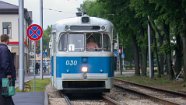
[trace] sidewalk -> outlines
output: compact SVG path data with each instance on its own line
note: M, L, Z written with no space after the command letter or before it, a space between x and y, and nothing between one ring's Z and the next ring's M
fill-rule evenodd
M17 95L13 96L13 100L15 104L16 105L44 105L45 97L45 93L43 92L16 92L16 94ZM27 82L33 79L34 79L34 75L32 74L28 75L26 75L25 78L25 80L23 81ZM19 85L19 78L17 78L15 85L15 87L18 87ZM50 78L50 75L44 75L43 78ZM39 78L40 78L40 76L38 73L35 77L36 79Z
M13 100L15 104L16 105L44 105L44 101L45 97L44 99L45 95L44 97L44 92L17 92L15 96L13 96Z

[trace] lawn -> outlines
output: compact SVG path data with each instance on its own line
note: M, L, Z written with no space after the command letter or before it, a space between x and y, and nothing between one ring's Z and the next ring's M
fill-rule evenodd
M186 92L186 82L182 81L184 80L178 80L180 81L176 80L169 80L167 76L166 78L166 76L161 78L156 77L153 79L148 78L150 77L137 76L133 76L131 77L116 77L127 81L128 81L136 83L145 85L155 87L166 89L176 91L182 92Z
M25 83L24 93L25 92L34 92L32 91L39 92L44 92L45 90L46 84L47 86L50 82L50 78L44 78L46 79L41 80L43 79L35 79L35 89L34 86L34 79L30 81ZM17 90L15 91L20 92L18 88L15 89Z

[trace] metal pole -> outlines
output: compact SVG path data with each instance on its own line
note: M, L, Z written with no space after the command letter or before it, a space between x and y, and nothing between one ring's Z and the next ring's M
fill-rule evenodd
M151 39L150 30L150 26L148 22L148 47L149 61L149 77L152 78L152 71L151 58ZM149 18L149 17L148 16L148 18Z
M40 43L40 54L41 52L40 59L41 57L40 64L40 78L43 79L43 39L41 36ZM43 29L43 0L40 0L40 25Z
M35 89L36 85L35 87L36 81L35 83L36 76L35 72L36 74L36 43L37 42L33 41L34 47L34 79L33 83L34 81L33 86L33 90L35 93Z
M22 91L24 90L24 41L23 43L24 39L24 0L19 0L19 90Z

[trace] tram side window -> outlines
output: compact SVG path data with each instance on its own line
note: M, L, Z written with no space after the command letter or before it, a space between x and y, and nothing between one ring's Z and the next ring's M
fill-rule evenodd
M67 51L67 34L63 34L65 35L61 35L58 46L59 51Z
M109 36L107 34L103 34L103 50L106 51L111 51L111 42Z

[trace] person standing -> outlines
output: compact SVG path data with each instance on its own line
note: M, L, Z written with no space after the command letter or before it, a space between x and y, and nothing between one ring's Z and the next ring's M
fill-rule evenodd
M37 75L40 67L40 66L38 62L36 62L35 67L35 72Z
M1 38L0 47L0 105L14 105L14 103L11 96L5 96L1 95L2 89L2 78L10 78L14 80L16 79L16 73L14 63L12 57L12 55L9 49L8 48L9 36L5 34L3 34L2 36L1 34L0 40ZM15 85L15 80L14 82L14 87Z

